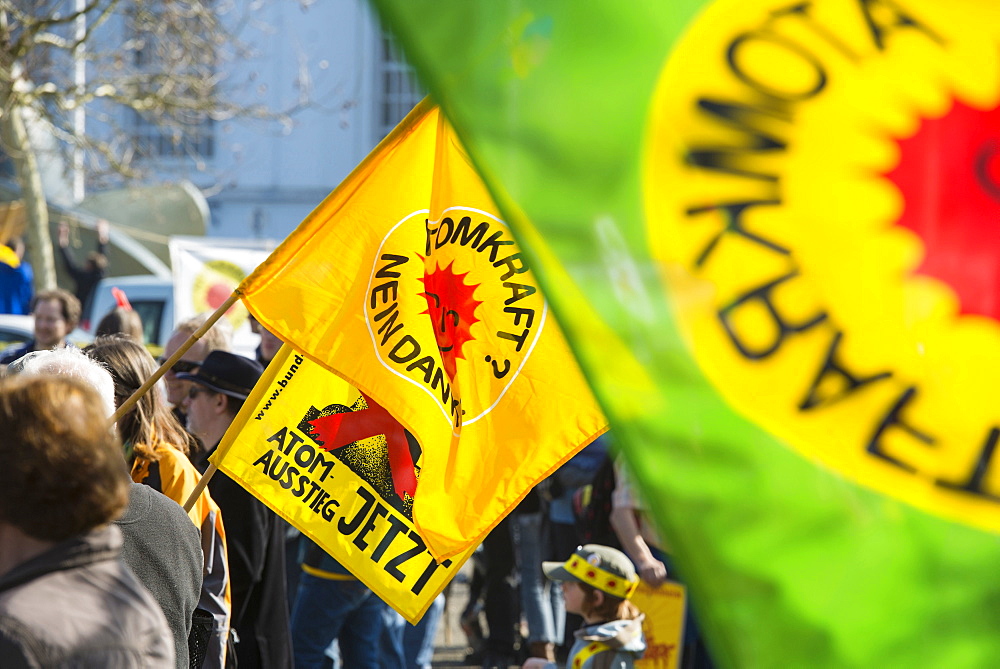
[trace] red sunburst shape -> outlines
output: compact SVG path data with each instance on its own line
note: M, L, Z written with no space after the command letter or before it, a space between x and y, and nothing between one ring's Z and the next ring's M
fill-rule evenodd
M433 325L436 340L442 359L444 367L450 378L454 379L456 374L456 359L464 359L462 350L464 345L473 339L470 330L471 326L479 320L474 313L482 302L475 299L474 294L480 284L466 284L464 280L468 273L457 274L452 270L453 262L442 268L436 268L422 279L426 291L420 294L427 300L428 308L424 313L429 315Z
M936 278L948 284L959 295L961 314L978 314L1000 320L1000 109L978 110L956 101L952 109L940 119L924 119L915 135L898 141L901 152L899 165L886 175L899 189L904 199L904 209L898 224L915 232L923 241L926 254L916 273Z

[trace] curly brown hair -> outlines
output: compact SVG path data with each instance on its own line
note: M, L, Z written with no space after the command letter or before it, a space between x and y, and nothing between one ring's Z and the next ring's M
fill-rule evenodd
M111 521L119 516L127 504L130 479L121 456L120 445L108 425L105 407L95 390L77 380L56 376L13 376L0 381L0 452L0 519L34 538L47 541L61 541Z
M197 442L184 429L169 408L158 388L153 388L140 398L133 408L116 423L122 440L132 448L133 455L153 462L160 460L159 443L167 442L185 454L197 449ZM105 365L113 378L115 387L115 402L118 407L133 394L157 370L157 364L151 355L143 346L122 335L111 335L98 338L83 350L89 357Z
M76 328L79 323L82 312L82 307L80 301L71 293L63 289L51 289L37 292L33 297L30 303L30 310L33 314L36 306L39 302L46 301L55 301L59 303L62 315L67 324L69 330Z
M639 617L640 611L630 600L623 599L599 590L585 583L577 581L584 594L582 607L585 617L597 619L606 622L617 620L633 620ZM601 603L597 602L596 592L600 592L603 597Z

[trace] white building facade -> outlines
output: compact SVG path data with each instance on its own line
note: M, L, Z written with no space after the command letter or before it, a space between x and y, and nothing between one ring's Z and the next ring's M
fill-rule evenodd
M202 190L210 206L211 220L206 232L209 236L281 240L291 232L351 171L420 98L411 69L399 61L380 28L373 10L363 0L237 0L234 15L249 19L238 35L253 54L220 79L225 87L229 81L244 82L241 90L228 92L245 104L263 105L275 112L291 111L284 122L237 119L206 123L185 149L198 153L197 161L170 157L170 142L162 142L159 158L164 178L182 174ZM136 134L157 132L135 120ZM200 163L201 171L190 170L192 162Z

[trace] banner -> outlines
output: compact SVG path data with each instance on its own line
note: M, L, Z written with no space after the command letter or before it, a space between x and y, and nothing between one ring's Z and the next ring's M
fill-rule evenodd
M368 406L357 390L286 344L268 367L212 456L212 462L292 525L313 540L413 624L418 621L440 591L458 571L472 550L438 564L412 523L411 509L395 493L390 475L387 437L376 429L391 431L391 426L379 425L372 429L364 425ZM323 418L342 417L344 426L355 431L355 439L338 441L322 435Z
M647 648L641 660L636 661L635 666L639 669L677 669L680 665L684 635L686 592L684 586L673 581L666 581L659 587L654 589L642 581L630 599L644 615L643 630Z
M169 244L174 290L174 314L175 322L203 313L211 313L225 302L245 277L264 261L275 246L274 241L266 240L172 236ZM251 356L257 345L257 337L251 332L245 307L237 302L225 315L233 329L233 349Z
M1000 579L997 575L1000 484L996 454L1000 413L988 390L1000 335L1000 238L992 221L998 204L997 123L1000 94L1000 5L982 0L645 1L630 3L523 0L511 4L372 0L455 128L529 257L671 547L718 667L990 667L1000 662Z
M543 297L532 270L455 137L434 106L426 102L413 111L240 287L244 301L265 327L353 385L403 427L388 443L395 495L413 509L413 521L432 552L444 559L472 548L533 487L606 428L606 423ZM339 422L323 429L340 430Z

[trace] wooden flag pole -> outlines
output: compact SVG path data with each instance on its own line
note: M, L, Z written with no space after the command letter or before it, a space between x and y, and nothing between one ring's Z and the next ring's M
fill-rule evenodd
M132 408L144 394L150 390L155 384L183 355L196 342L211 328L240 297L238 289L217 309L209 317L204 324L187 339L182 346L153 373L150 378L125 401L120 406L111 418L110 422L114 424ZM184 506L184 511L188 512L202 492L217 469L216 464L212 464L196 485Z
M210 465L191 492L183 506L185 513L189 512L202 492L206 487L218 468L215 463L210 463Z
M186 340L182 346L151 375L126 401L121 404L110 420L113 425L132 408L144 394L150 390L155 384L183 355L196 342L211 328L240 297L238 289L207 319L205 323Z

